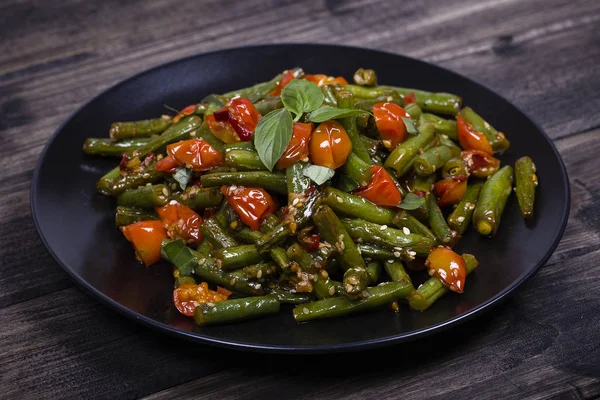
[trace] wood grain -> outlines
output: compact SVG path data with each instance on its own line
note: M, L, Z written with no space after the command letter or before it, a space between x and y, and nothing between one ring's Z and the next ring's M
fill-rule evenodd
M115 0L100 1L0 0L0 197L0 375L0 393L7 398L132 398L151 395L157 398L192 397L211 398L338 398L391 397L422 398L592 398L600 396L600 346L597 313L600 308L600 272L595 266L600 250L600 204L596 198L600 185L592 173L600 168L600 112L600 77L597 66L600 60L600 1L514 0L388 2L381 0L268 1L264 0L184 2L161 0L123 2ZM573 192L570 222L560 245L546 266L510 300L489 314L443 335L425 339L422 346L405 345L367 353L313 357L285 357L245 354L190 345L154 333L113 313L77 289L43 247L34 229L29 207L29 187L34 165L48 137L71 112L103 89L135 73L172 60L202 52L241 45L292 41L350 44L396 52L432 61L485 83L524 109L554 138L567 165Z

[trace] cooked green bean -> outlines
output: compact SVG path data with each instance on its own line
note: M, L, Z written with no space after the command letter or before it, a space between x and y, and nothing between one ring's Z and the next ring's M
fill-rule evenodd
M391 168L397 172L398 176L404 175L413 165L414 160L424 148L434 140L435 136L435 130L432 124L424 124L419 127L419 134L411 137L394 149L385 162L384 166Z
M132 224L136 222L148 220L155 220L159 218L153 213L146 210L129 207L117 206L116 211L116 215L115 220L116 226L124 226Z
M434 125L436 132L440 135L445 135L454 141L458 141L458 136L457 132L456 121L451 119L446 119L433 114L423 112L419 120L420 124L430 123Z
M228 248L238 246L238 244L236 240L228 234L218 221L216 217L207 218L200 227L200 230L204 238L205 238L212 244L213 248L218 249Z
M238 185L245 186L260 187L280 194L287 195L287 189L286 176L283 174L274 173L263 171L259 171L255 172L228 172L212 173L201 176L201 185L204 187L220 187L224 185Z
M538 179L536 173L536 169L535 165L530 157L522 157L516 161L515 166L516 194L523 219L529 219L533 217L533 210L535 199L535 191L538 184Z
M468 184L466 192L464 196L453 211L448 217L447 221L450 228L456 231L461 235L463 235L471 223L474 210L477 203L478 197L483 184L482 182L473 182Z
M97 138L89 138L84 141L83 149L86 154L103 156L108 157L122 157L122 154L134 150L147 144L147 143L153 139L147 138L139 138L119 140L116 141L111 139Z
M427 199L429 211L428 221L432 231L437 237L442 244L452 247L454 246L460 237L460 235L449 227L438 205L434 195L430 194Z
M464 161L461 157L454 157L445 162L442 168L442 176L444 179L456 177L461 176L468 176L469 174L468 169Z
M160 134L173 124L170 117L165 115L159 118L129 122L116 122L111 125L109 135L111 139L125 139L145 137L150 137L154 135Z
M267 169L260 159L258 153L254 151L236 150L231 150L225 152L224 162L227 167L234 168L240 171L266 171Z
M169 201L170 191L166 185L162 184L157 184L148 186L148 185L133 189L126 190L117 197L117 205L128 207L135 207L145 209L151 209L155 207L159 207L164 205Z
M479 233L486 236L491 236L495 235L499 227L500 219L509 196L512 190L513 172L513 168L509 166L505 166L495 173L485 181L480 191L478 199L473 215L473 222L474 226Z
M223 200L223 196L218 188L201 188L198 186L192 185L194 186L188 186L185 191L172 197L172 198L185 205L197 211L203 209L220 205Z
M278 312L280 307L280 301L274 296L260 296L258 297L252 297L222 301L218 302L202 304L195 308L194 319L196 323L201 326L220 324L244 320Z
M502 132L498 132L492 125L487 122L478 114L469 107L465 107L460 112L461 116L465 119L465 121L473 125L473 127L476 131L484 134L487 138L494 152L502 152L506 150L510 147L510 143Z

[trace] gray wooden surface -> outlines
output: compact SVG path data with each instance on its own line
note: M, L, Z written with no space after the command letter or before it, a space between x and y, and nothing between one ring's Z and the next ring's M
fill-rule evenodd
M0 0L0 305L0 395L5 398L170 398L192 396L200 398L483 398L594 398L600 396L600 221L599 179L600 157L600 1L521 0L321 1L172 1ZM103 89L135 73L170 60L221 48L274 42L318 42L357 45L419 57L467 75L495 89L529 113L555 141L567 165L572 187L571 216L564 238L547 265L506 303L484 316L446 334L424 339L416 346L410 344L366 353L313 357L270 356L232 352L188 344L158 335L106 309L76 288L43 247L35 232L29 206L29 186L35 162L48 137L71 112Z

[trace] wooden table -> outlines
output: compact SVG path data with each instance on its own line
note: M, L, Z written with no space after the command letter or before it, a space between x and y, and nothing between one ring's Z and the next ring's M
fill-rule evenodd
M0 392L4 398L112 398L196 396L202 398L448 398L592 398L600 395L600 200L595 198L600 192L600 34L600 1L523 0L319 1L169 1L1 0L0 5L0 257ZM317 42L356 45L395 52L434 62L483 82L513 101L537 121L554 140L565 161L572 185L571 217L563 240L549 262L509 300L484 316L455 329L411 344L353 354L301 357L248 354L193 345L156 334L112 312L77 289L40 243L30 213L29 190L33 167L48 137L71 112L103 89L131 75L167 61L212 50L242 45L277 42Z

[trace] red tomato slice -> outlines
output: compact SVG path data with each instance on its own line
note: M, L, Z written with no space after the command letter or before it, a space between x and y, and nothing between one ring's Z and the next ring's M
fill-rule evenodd
M184 117L185 116L192 115L195 111L197 106L195 105L190 105L181 110L174 118L173 116L172 123L174 124L180 121L180 119Z
M207 116L205 120L214 136L215 136L225 143L231 143L251 140L257 125L262 116L250 100L243 98L236 98L228 102L222 109L217 111L212 115Z
M426 265L430 275L438 277L447 288L458 293L462 293L464 289L464 285L466 277L466 263L462 257L450 249L443 247L437 247L431 251L426 261Z
M243 223L250 227L254 231L258 230L262 221L270 214L276 211L277 205L268 192L261 188L246 187L238 186L223 186L220 191L225 195L228 202Z
M155 164L155 170L163 172L172 173L170 174L174 173L179 164L174 158L170 156L166 156L160 160Z
M466 150L461 152L461 157L464 161L470 174L479 178L484 178L493 174L499 169L500 164L500 160L482 151L476 150Z
M337 84L344 85L348 84L347 80L341 76L336 77L328 76L324 74L305 74L304 79L312 82L316 84L320 87L326 85L330 85Z
M411 92L406 95L405 95L403 99L404 103L405 106L409 104L415 104L417 103L415 94L412 92Z
M353 193L368 200L375 204L382 206L389 206L394 207L401 203L402 199L401 195L393 180L385 169L380 166L374 165L370 167L372 174L371 182L365 187L363 187L358 189Z
M167 238L167 233L160 220L150 220L148 221L141 221L136 223L121 227L121 229L127 240L133 244L136 254L137 259L142 261L147 267L161 260L160 252L162 239Z
M280 95L282 90L290 81L294 79L294 75L292 71L288 70L283 77L276 88L270 93L269 92L269 96L278 96Z
M466 192L467 184L467 176L460 176L444 179L439 181L434 184L434 192L438 198L438 203L441 207L457 203L463 198Z
M410 115L401 107L393 103L381 102L375 104L373 107L373 113L378 130L383 140L383 143L386 148L391 151L401 143L405 141L408 135L405 124L402 118L410 118Z
M456 118L459 143L464 150L478 150L491 155L493 154L493 150L487 138L483 133L477 132L471 124L467 123L461 115L457 114Z
M311 123L306 124L297 122L293 124L292 137L283 154L276 164L277 168L283 169L291 166L297 162L308 157L309 153L309 138L315 126Z
M222 154L215 149L203 139L198 138L196 139L186 140L171 144L167 146L167 152L169 156L176 160L179 165L185 165L191 167L195 171L205 171L211 168L221 165L223 161Z
M184 315L192 317L194 314L195 308L202 304L210 302L217 302L227 300L227 298L232 293L221 288L223 291L216 291L210 290L206 281L198 285L194 284L184 284L180 286L173 291L173 302L180 313ZM226 291L229 294L225 294Z
M174 240L181 239L190 244L199 244L202 240L202 235L199 228L203 221L201 217L196 212L190 208L177 202L173 202L161 207L155 209L170 238Z

